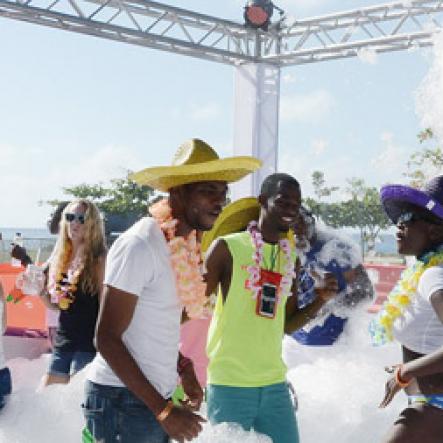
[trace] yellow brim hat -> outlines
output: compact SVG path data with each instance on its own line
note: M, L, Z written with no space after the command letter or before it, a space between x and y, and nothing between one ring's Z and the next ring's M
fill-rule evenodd
M187 164L175 166L165 166L148 168L131 175L130 178L139 184L143 185L147 185L155 189L165 192L174 187L196 182L211 181L225 181L229 183L237 181L260 168L262 162L254 157L240 156L203 162L196 164Z
M251 221L258 221L260 209L260 205L256 197L246 197L231 203L225 207L217 219L211 230L204 233L202 238L201 247L202 252L206 252L213 241L222 236L243 231Z
M220 159L215 150L205 142L199 139L194 138L183 143L178 149L175 155L171 166L164 166L147 168L131 175L130 178L139 184L148 186L166 192L171 188L195 182L212 181L222 181L230 183L237 181L258 169L263 163L255 157L245 156L232 157Z

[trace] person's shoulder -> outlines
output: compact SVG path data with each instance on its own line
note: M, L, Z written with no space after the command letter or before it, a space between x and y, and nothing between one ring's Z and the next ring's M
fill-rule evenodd
M122 239L121 241L132 243L147 243L151 240L158 237L161 231L158 225L152 217L144 217L138 221L120 236L117 240Z
M240 231L242 232L237 232L225 235L220 237L221 239L229 241L230 240L235 240L249 238L249 233L246 231Z
M432 266L426 269L422 274L419 281L423 281L437 279L443 279L443 264L440 265Z
M142 253L154 247L152 244L152 240L159 237L160 229L153 219L149 217L144 217L123 233L116 239L108 253L108 257L113 255L120 251L126 250L132 253Z
M422 274L419 281L418 286L418 291L421 295L427 299L434 293L437 291L443 290L443 265L438 265L427 268Z

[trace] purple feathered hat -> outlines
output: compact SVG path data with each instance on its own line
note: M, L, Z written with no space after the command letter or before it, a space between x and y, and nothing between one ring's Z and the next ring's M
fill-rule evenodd
M391 221L396 222L401 213L405 211L405 206L412 205L425 209L438 218L443 220L443 175L432 178L427 182L421 190L403 185L386 185L381 188L380 192L380 196L383 207Z

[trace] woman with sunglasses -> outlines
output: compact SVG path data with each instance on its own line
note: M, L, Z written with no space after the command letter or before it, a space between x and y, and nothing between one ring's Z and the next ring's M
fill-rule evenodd
M43 382L44 386L56 383L68 383L71 376L91 362L96 353L93 341L95 326L98 314L99 301L102 285L106 250L103 223L99 210L92 202L83 199L73 201L64 209L60 223L60 230L53 257L50 264L46 296L46 300L60 309L59 325L56 332L55 343L49 368Z
M393 374L386 383L385 396L380 405L383 409L389 404L397 392L404 389L408 397L408 407L403 410L383 441L385 443L441 443L443 439L443 175L429 181L422 190L400 185L388 185L381 188L381 201L388 216L397 226L397 244L399 254L416 256L416 262L404 271L397 285L390 294L380 313L370 326L370 330L374 344L383 344L394 339L402 345L403 363L385 369Z

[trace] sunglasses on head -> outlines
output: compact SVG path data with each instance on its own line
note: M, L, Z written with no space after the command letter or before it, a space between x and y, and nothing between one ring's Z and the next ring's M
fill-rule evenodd
M85 215L83 214L70 213L66 213L65 216L66 221L71 223L72 222L75 220L79 222L80 224L84 224L85 222Z
M442 223L436 220L431 217L426 217L425 215L412 212L404 212L397 218L396 225L400 224L407 225L411 224L417 221L424 221L428 223L435 224L442 224Z

